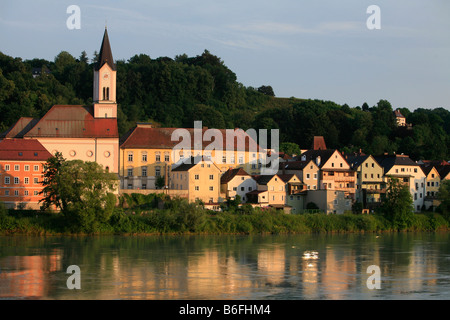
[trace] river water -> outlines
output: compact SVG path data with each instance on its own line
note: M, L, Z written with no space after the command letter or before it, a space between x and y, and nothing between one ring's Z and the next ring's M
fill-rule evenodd
M450 233L393 233L386 234L283 235L169 236L121 236L63 237L0 236L0 299L31 299L54 300L90 299L103 300L107 299L174 300L182 299L203 300L292 300L366 300L421 299L445 300L450 298ZM69 266L79 266L79 272L67 273ZM68 289L77 283L81 288Z

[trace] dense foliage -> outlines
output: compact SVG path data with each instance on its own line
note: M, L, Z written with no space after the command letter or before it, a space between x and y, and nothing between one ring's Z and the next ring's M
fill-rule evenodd
M49 158L45 165L44 173L42 206L43 210L56 208L60 210L65 219L68 226L75 230L92 231L96 229L98 224L103 223L108 221L113 211L116 204L116 197L113 193L117 184L117 177L112 173L107 172L102 166L95 162L86 162L79 160L66 161L60 153L56 153L55 157Z
M189 203L184 199L169 199L165 196L152 194L146 195L138 194L122 195L120 204L107 219L100 221L94 226L80 226L75 231L72 222L60 213L12 210L0 210L0 234L71 234L75 233L102 234L261 234L265 233L276 234L298 233L371 232L423 231L430 232L441 230L448 230L450 221L437 213L414 214L408 226L404 225L400 228L396 221L392 221L381 214L364 215L349 213L338 215L327 215L322 213L306 214L289 214L273 209L267 210L248 206L236 207L232 205L226 210L222 212L215 212L204 209L199 203Z
M292 98L276 98L272 88L266 84L258 88L246 87L237 81L236 75L216 56L206 50L200 55L191 58L184 54L173 58L164 57L153 59L144 54L136 55L127 61L117 60L117 90L119 131L122 135L138 121L149 121L163 126L192 127L194 120L202 120L204 126L219 128L253 128L280 129L280 143L294 143L283 145L289 150L296 150L295 145L309 149L315 135L324 135L328 147L348 151L362 150L367 153L374 154L393 152L409 154L414 160L420 159L441 160L450 158L450 111L443 108L430 109L422 108L411 111L406 108L400 108L411 128L397 128L393 112L397 107L382 99L375 105L371 107L364 103L360 106L339 105L331 101L307 100ZM84 51L78 59L63 51L57 55L53 61L38 59L24 61L20 58L13 58L0 53L0 131L5 130L22 116L40 118L53 104L88 104L92 102L93 65L95 58L90 61ZM33 68L42 69L41 76L32 77Z

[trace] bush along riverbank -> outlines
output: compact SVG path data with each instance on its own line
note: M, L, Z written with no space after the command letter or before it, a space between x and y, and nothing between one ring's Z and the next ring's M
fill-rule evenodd
M156 198L149 202L144 202L138 205L116 207L108 219L98 220L87 218L80 214L76 215L59 212L41 212L28 210L8 210L2 209L0 213L0 234L6 235L11 234L55 235L66 234L122 234L126 235L147 234L250 234L315 233L380 232L413 231L431 232L440 231L448 231L450 224L448 219L437 213L414 214L407 224L399 224L381 214L364 215L351 213L327 215L323 213L305 214L285 214L282 210L254 208L247 206L226 207L223 212L216 212L204 209L201 204L191 203L181 199L169 200L162 207Z

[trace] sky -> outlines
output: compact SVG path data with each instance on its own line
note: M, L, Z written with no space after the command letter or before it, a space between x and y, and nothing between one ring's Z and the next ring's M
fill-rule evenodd
M89 0L0 0L0 51L10 56L25 59L39 58L53 61L56 55L62 51L67 51L78 58L84 49L92 59L94 51L99 51L105 25L107 27L114 59L127 60L136 54L146 54L155 59L162 56L174 58L182 53L191 56L201 55L206 50L222 59L225 65L235 73L238 81L247 87L272 86L276 96L328 100L353 107L360 106L365 102L372 106L382 99L388 100L394 108L440 108L450 109L450 0L280 0L276 1L260 0L128 0ZM66 12L71 4L80 8L79 29L68 28L67 20L73 21L73 11ZM367 20L379 23L379 29L368 29ZM379 6L379 17L367 9L372 5Z

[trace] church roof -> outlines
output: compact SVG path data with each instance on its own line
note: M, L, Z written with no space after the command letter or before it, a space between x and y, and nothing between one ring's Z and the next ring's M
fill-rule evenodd
M99 70L106 62L110 67L111 69L115 71L116 70L116 66L114 63L107 30L105 27L105 31L103 39L98 58L98 61L95 67L95 70Z
M118 138L117 118L93 118L93 106L69 105L55 105L23 136L27 138L49 137L56 138Z
M35 119L27 117L21 117L20 119L7 130L0 134L0 139L3 138L23 138L23 135L29 131L39 120L40 119Z

